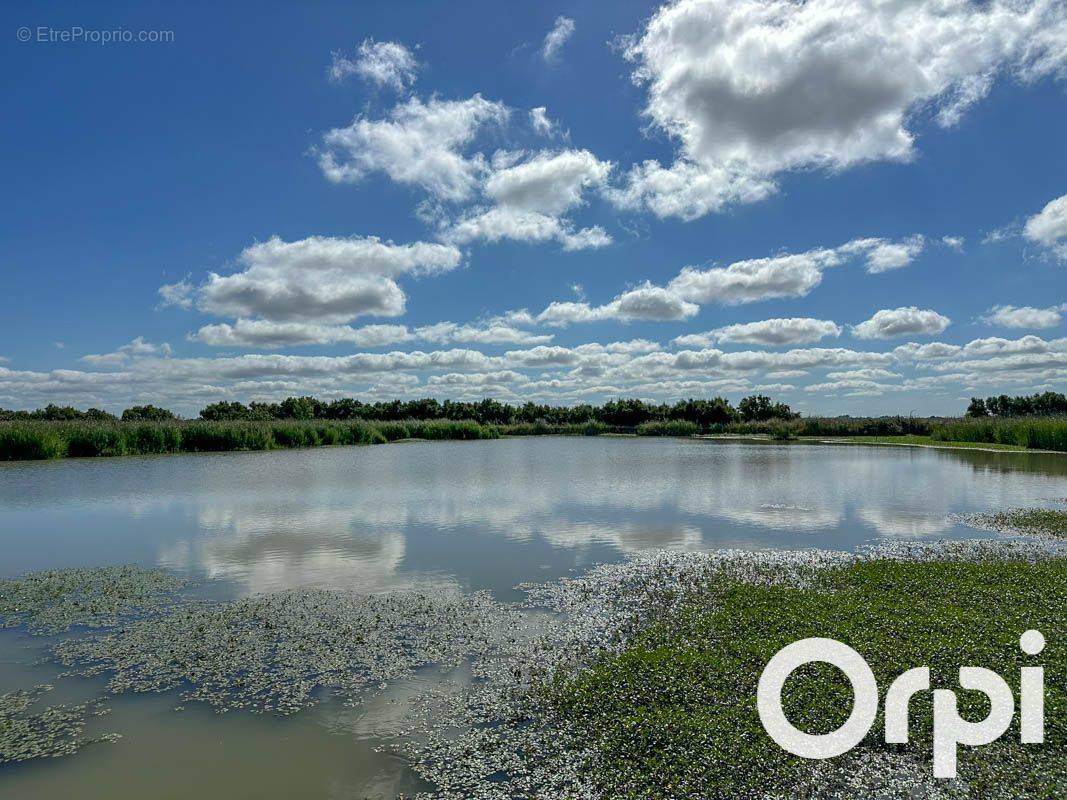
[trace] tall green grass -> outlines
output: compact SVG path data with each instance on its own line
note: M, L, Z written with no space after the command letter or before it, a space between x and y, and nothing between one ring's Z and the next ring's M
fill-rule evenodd
M575 423L555 424L542 421L501 425L496 426L496 430L502 435L515 436L560 435L585 436L595 436L608 433L632 432L632 429L622 428L618 426L611 426L595 420L590 420L585 422Z
M986 418L964 419L947 423L934 429L931 438L942 441L958 441L1009 444L1036 449L1067 451L1067 417L1017 417L1013 418Z
M495 428L468 420L441 420L382 422L360 420L346 421L313 421L279 420L275 421L169 421L157 422L27 421L0 422L0 460L35 460L68 457L114 456L188 452L210 452L385 443L403 439L466 440L496 438L499 434Z
M678 437L694 435L701 430L696 423L685 420L663 420L643 423L637 426L636 433L640 436L671 436Z

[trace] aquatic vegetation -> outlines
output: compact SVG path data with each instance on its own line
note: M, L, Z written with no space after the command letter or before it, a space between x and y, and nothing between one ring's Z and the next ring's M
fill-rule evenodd
M453 799L528 796L591 798L734 797L1049 797L1062 795L1067 784L1066 647L1051 640L1041 658L1050 680L1046 746L1015 745L1009 733L998 745L966 752L960 781L934 781L929 765L929 699L915 700L914 744L887 749L874 734L850 755L826 762L801 761L780 750L762 730L754 709L755 677L779 646L807 635L832 635L866 653L881 680L917 663L930 663L938 683L955 686L955 668L964 663L982 664L1009 676L1026 657L1018 649L1018 633L1030 627L1061 632L1067 622L1067 562L1061 549L1039 543L993 541L886 544L854 554L819 552L776 553L648 554L625 564L599 567L576 579L529 588L530 604L562 613L561 622L499 665L487 664L481 673L484 681L444 724L466 726L462 736L437 731L408 749L419 772L439 787L425 796ZM805 668L791 682L790 716L809 729L832 727L850 703L849 686L833 671ZM962 707L978 717L982 712L969 697Z
M41 685L28 690L22 690L0 695L0 764L37 758L62 756L72 754L90 743L118 739L115 733L90 738L83 735L87 718L109 713L100 699L81 704L48 706L40 710L33 710L44 695L54 688L50 685Z
M239 709L289 714L316 703L318 691L328 691L353 702L362 691L406 675L420 666L455 664L471 653L489 650L494 642L506 639L515 617L485 593L466 595L456 592L423 593L415 592L368 596L330 590L296 590L220 603L191 602L154 617L133 621L113 631L61 641L53 649L59 661L81 675L110 674L108 688L112 693L181 690L183 700L207 702L221 711Z
M52 633L65 630L75 626L96 627L111 626L128 617L147 614L167 607L176 602L175 593L184 586L184 581L165 571L125 565L96 568L74 568L38 571L13 579L0 580L0 627L26 626L34 633Z
M1067 539L1067 510L1036 508L1019 508L1002 511L976 514L960 515L956 517L959 521L980 529L1019 535Z

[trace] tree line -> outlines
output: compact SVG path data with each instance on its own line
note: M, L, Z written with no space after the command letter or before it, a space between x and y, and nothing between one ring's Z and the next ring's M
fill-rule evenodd
M635 399L617 399L598 405L555 406L530 402L514 405L487 398L476 402L439 401L433 398L368 402L347 398L325 401L309 396L288 398L277 403L222 401L210 404L200 411L199 418L208 421L335 420L473 420L480 423L501 425L539 422L554 425L564 425L597 422L613 426L636 426L648 422L681 420L691 422L701 427L743 421L791 420L800 417L788 405L763 395L754 395L741 399L736 407L724 398L682 400L672 404L657 404ZM120 417L94 407L84 411L71 407L51 404L35 411L11 411L0 409L0 420L89 421L165 421L179 418L169 410L151 405L134 406L123 411Z
M1010 396L1006 395L992 396L984 399L973 397L966 411L965 416L974 418L989 417L1052 416L1067 415L1067 396L1061 393L1047 391L1047 392L1026 396Z

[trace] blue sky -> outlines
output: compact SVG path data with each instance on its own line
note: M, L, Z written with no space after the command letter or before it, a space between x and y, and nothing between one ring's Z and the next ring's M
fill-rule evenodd
M275 399L296 393L371 398L426 396L574 403L623 395L659 399L766 392L810 413L959 413L967 396L1063 389L1067 383L1067 102L1067 10L1058 2L851 3L844 14L826 0L692 0L663 7L647 3L408 3L8 5L3 8L4 161L0 407L35 407L51 401L114 408L150 401L187 413L217 399Z

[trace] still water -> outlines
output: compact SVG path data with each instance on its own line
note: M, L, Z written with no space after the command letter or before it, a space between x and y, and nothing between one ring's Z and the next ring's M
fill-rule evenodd
M983 536L948 519L951 513L1053 503L1067 495L1067 456L837 445L781 444L689 440L557 437L246 453L0 464L0 575L6 577L41 568L129 563L169 568L200 582L216 597L236 597L300 587L342 588L368 593L444 587L490 591L503 601L519 599L518 582L547 581L650 549L809 548L851 549L879 538L929 539ZM92 729L123 733L119 742L99 744L64 759L0 766L0 797L390 798L422 788L400 760L377 751L401 725L405 697L442 678L437 672L399 684L355 709L326 704L286 719L236 713L219 715L194 703L178 714L174 695L124 696L113 701L114 714L92 723ZM58 671L39 661L47 641L12 630L0 631L0 693L48 682ZM60 680L48 702L85 698L101 691L101 680Z

